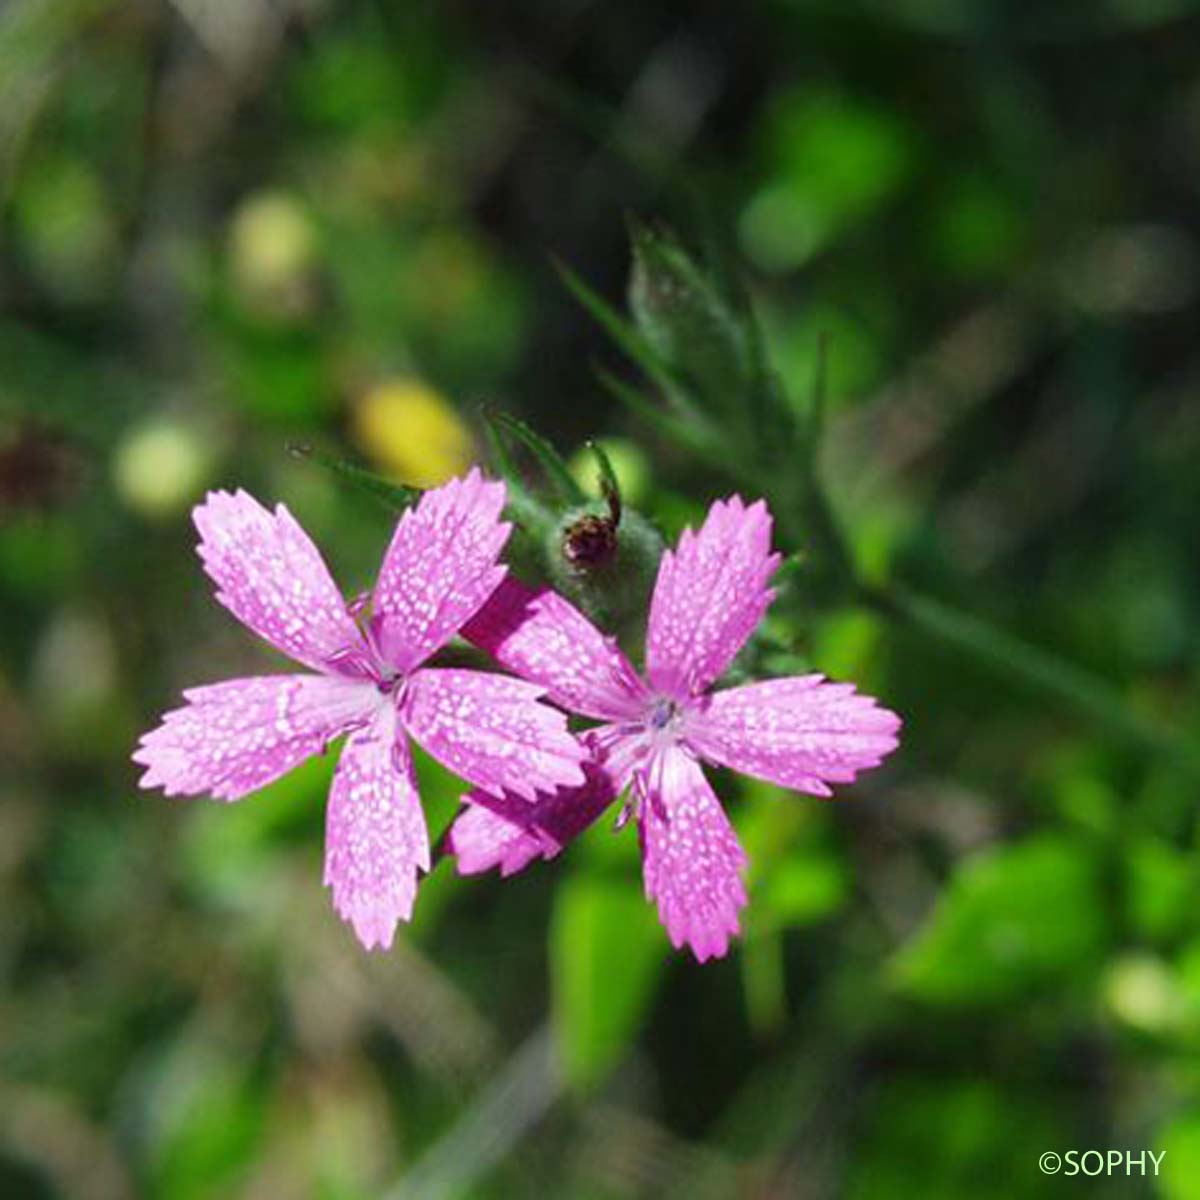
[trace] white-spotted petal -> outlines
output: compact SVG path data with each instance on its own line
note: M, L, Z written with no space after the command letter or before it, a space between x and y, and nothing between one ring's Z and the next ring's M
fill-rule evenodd
M430 869L428 837L411 758L404 736L398 729L393 705L380 706L373 721L349 736L338 765L328 801L324 882L331 888L335 910L352 926L365 949L389 949L397 922L410 919L416 891L418 870Z
M503 578L506 569L497 563L512 526L499 520L505 501L504 483L486 481L476 468L468 474L429 492L400 518L383 562L374 592L375 634L385 659L400 671L409 672L446 643L481 606Z
M646 700L646 688L614 639L603 634L580 612L551 588L531 589L510 576L503 581L476 615L462 629L463 636L493 656L506 669L545 688L549 699L567 710L605 720L618 719L636 713Z
M539 793L583 783L584 749L567 731L565 715L537 700L544 692L539 686L507 676L454 668L423 669L410 676L400 710L401 720L411 735L434 759L477 786L494 793L510 792L531 801Z
M316 546L282 503L271 513L245 491L233 494L215 490L194 510L193 519L201 537L197 550L208 574L218 586L217 599L245 625L292 658L319 671L359 641L359 633Z
M737 495L713 504L700 531L685 530L676 549L663 554L651 603L646 646L647 677L652 687L682 701L702 693L725 671L764 615L774 595L767 585L780 560L770 549L772 518L762 500L747 507Z
M273 781L313 754L322 752L329 741L352 725L368 718L379 697L373 686L354 680L306 674L240 678L184 691L186 706L165 713L159 726L144 735L132 759L147 768L139 783L144 788L162 787L168 795L210 794L219 799L234 800Z
M747 860L733 829L698 764L684 752L674 748L663 753L660 772L656 772L657 793L641 803L639 826L642 840L644 881L647 897L657 903L660 918L676 948L688 945L699 962L726 954L730 937L739 931L738 914L748 899L742 877Z

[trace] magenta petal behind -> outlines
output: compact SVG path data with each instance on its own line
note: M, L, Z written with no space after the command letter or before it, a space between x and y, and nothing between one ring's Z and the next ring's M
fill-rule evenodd
M758 776L786 787L824 796L830 795L829 782L850 782L861 771L875 766L896 747L900 720L893 712L878 706L872 697L858 694L852 685L826 682L819 674L761 682L714 693L703 710L692 715L688 724L688 741L702 757L749 775Z
M733 829L698 764L683 751L666 750L661 763L659 795L642 804L640 822L646 895L657 903L660 918L676 948L688 945L699 962L726 954L730 937L739 931L738 914L748 899L741 875L747 861Z
M543 690L536 685L507 676L454 668L425 668L411 675L401 708L401 721L415 740L435 759L473 784L493 793L510 792L532 801L538 792L583 783L581 764L586 752L568 732L564 714L537 701Z
M306 674L294 674L237 679L184 691L187 706L167 712L158 727L144 735L132 759L148 768L139 782L143 788L162 787L169 796L210 793L218 799L235 800L281 776L308 757L322 751L330 740L370 711L376 697L373 689L356 681Z
M509 576L502 582L483 607L462 629L463 636L493 656L505 668L546 688L549 699L572 712L601 719L618 719L636 711L646 698L645 686L612 637L607 637L565 599L548 588L533 590Z
M550 794L539 795L533 804L517 797L492 795L478 788L463 798L468 805L451 826L448 844L457 861L460 874L474 874L496 868L505 876L519 872L535 858L551 859L596 820L611 803L618 790L614 782L598 765L586 764L587 782L580 787L564 788Z
M380 708L374 720L347 739L333 782L327 808L324 882L332 888L334 908L351 925L365 949L390 949L397 921L410 919L416 891L418 869L428 870L430 863L428 839L409 750L402 734L398 738L394 708L389 705Z
M536 858L551 859L563 848L521 813L533 807L525 800L511 798L498 798L476 791L463 798L468 804L452 824L446 846L455 857L459 874L470 875L498 869L505 878L523 869Z
M506 499L503 483L485 481L476 468L467 475L426 493L417 505L402 515L384 559L373 595L378 638L384 657L400 671L410 671L452 638L465 621L476 613L504 576L505 570L497 561L512 527L498 520Z
M772 519L762 500L747 507L737 495L713 504L700 531L685 530L676 549L663 555L651 603L646 646L646 673L652 687L682 700L704 691L725 671L762 618L774 595L767 585L780 560L770 550Z
M197 549L207 572L218 586L217 600L257 634L294 659L316 669L359 640L359 634L317 548L283 505L278 505L273 515L243 490L233 494L215 490L194 511L193 520L202 538Z

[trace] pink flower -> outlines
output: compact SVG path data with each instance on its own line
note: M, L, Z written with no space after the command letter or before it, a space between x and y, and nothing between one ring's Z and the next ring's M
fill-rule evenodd
M685 531L677 549L662 558L649 615L644 680L615 644L552 590L532 591L509 578L462 631L506 667L547 687L547 697L565 708L605 722L583 736L595 753L584 787L562 787L531 806L511 796L476 789L452 828L450 840L463 874L498 867L504 875L521 869L535 857L550 858L598 816L628 784L639 827L645 886L676 948L688 944L699 961L725 954L746 897L742 876L747 859L700 766L704 760L799 790L828 797L830 782L850 782L860 770L877 765L897 745L898 717L848 685L828 683L818 674L777 679L719 691L710 690L754 630L774 596L767 585L780 559L770 551L771 517L763 502L747 506L736 496L713 505L700 532Z
M316 548L282 504L272 514L245 493L212 492L194 513L204 567L218 586L217 599L254 632L314 672L238 679L185 691L186 706L167 713L159 726L144 736L133 759L146 767L141 787L162 787L168 795L208 794L233 801L282 775L344 732L349 734L334 776L327 812L324 882L332 888L334 905L367 949L390 947L397 921L411 917L418 871L430 868L429 845L406 733L448 768L480 787L532 800L538 792L581 783L583 750L567 731L563 714L535 701L544 691L535 684L492 673L422 666L481 607L505 575L497 560L511 527L499 520L506 490L475 471L428 493L399 520L368 606L347 607Z

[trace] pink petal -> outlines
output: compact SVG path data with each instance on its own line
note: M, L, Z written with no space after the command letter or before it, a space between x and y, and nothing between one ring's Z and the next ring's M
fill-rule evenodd
M572 712L603 719L623 717L637 712L645 701L645 687L613 638L605 636L582 613L550 588L534 590L508 576L461 631L463 636L491 654L505 668L546 688L549 699Z
M476 468L469 473L425 494L417 505L402 515L387 551L373 595L378 638L385 658L401 671L409 671L446 643L469 617L473 616L503 578L505 569L496 562L512 528L498 519L506 501L504 484L485 481Z
M699 533L685 530L675 551L663 554L651 604L646 651L647 676L654 687L681 700L702 692L724 672L760 621L775 594L766 586L780 559L770 551L772 519L762 500L748 507L736 496L713 504Z
M183 692L188 705L165 713L161 724L142 738L132 760L148 768L139 782L143 788L162 787L169 796L209 793L219 799L236 800L274 780L311 755L322 752L330 740L370 712L378 697L373 688L356 681L318 675L298 674L237 679Z
M689 744L703 757L746 774L757 776L790 788L823 796L831 795L828 782L851 782L859 771L875 766L898 745L897 733L901 723L895 713L877 706L874 698L856 693L852 685L828 683L819 674L766 681L714 693L703 707L689 715L685 736Z
M498 868L505 878L521 870L537 857L549 859L555 856L561 848L543 835L536 826L528 825L519 814L519 808L529 809L529 802L518 800L496 801L506 809L503 815L484 805L482 799L487 793L473 792L463 798L470 802L453 822L448 837L448 849L456 856L458 872L463 875L476 874Z
M581 784L585 778L580 765L586 754L578 742L567 732L565 715L537 701L543 690L533 684L507 676L462 669L425 669L411 675L400 706L400 719L414 739L435 759L470 782L491 792L511 792L532 802L537 792Z
M598 765L584 764L587 781L582 787L558 789L555 793L540 795L533 804L512 796L497 796L476 788L464 798L468 805L452 824L447 844L457 860L459 873L466 875L498 868L504 877L520 871L535 858L551 859L598 818L611 803L617 791L615 783Z
M698 764L688 754L674 748L661 755L661 790L641 806L640 823L646 896L657 901L658 913L676 949L687 943L699 962L726 954L730 936L739 932L738 913L748 900L741 876L747 862L734 831Z
M241 489L235 494L215 490L194 510L193 520L201 536L198 551L208 575L218 584L217 600L251 629L298 662L320 670L341 652L359 641L359 633L317 548L282 503L271 513Z
M397 921L410 919L416 891L418 870L430 869L428 838L411 758L404 736L398 731L394 706L381 705L372 723L354 732L346 742L332 785L327 809L324 883L332 889L334 909L352 926L365 949L390 949Z

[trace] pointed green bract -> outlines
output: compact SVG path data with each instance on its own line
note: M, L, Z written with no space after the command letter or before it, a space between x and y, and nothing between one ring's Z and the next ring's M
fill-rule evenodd
M496 411L491 418L500 429L514 437L528 449L543 471L563 502L573 504L579 504L586 498L570 471L566 462L549 441L512 414Z
M514 544L510 544L510 549L522 556L522 551L530 548L520 546L522 538L542 539L553 523L553 512L528 490L504 439L500 415L489 405L482 405L480 411L485 441L496 473L505 481L507 488L506 514L515 522Z
M675 406L689 411L693 410L677 380L673 379L669 367L655 352L638 330L614 309L574 272L564 264L556 263L557 269L567 288L583 307L605 330L622 351L645 372Z
M596 374L600 384L625 406L666 438L702 456L712 456L719 453L719 437L701 417L685 418L674 414L655 404L635 388L602 368L597 368Z
M307 444L292 444L287 448L294 457L311 461L340 476L362 491L371 495L395 512L399 512L416 503L422 494L422 489L394 483L347 460Z
M595 457L599 470L599 476L601 493L606 499L613 497L619 513L621 498L621 492L617 475L606 451L599 443L590 439L586 444L587 450Z

